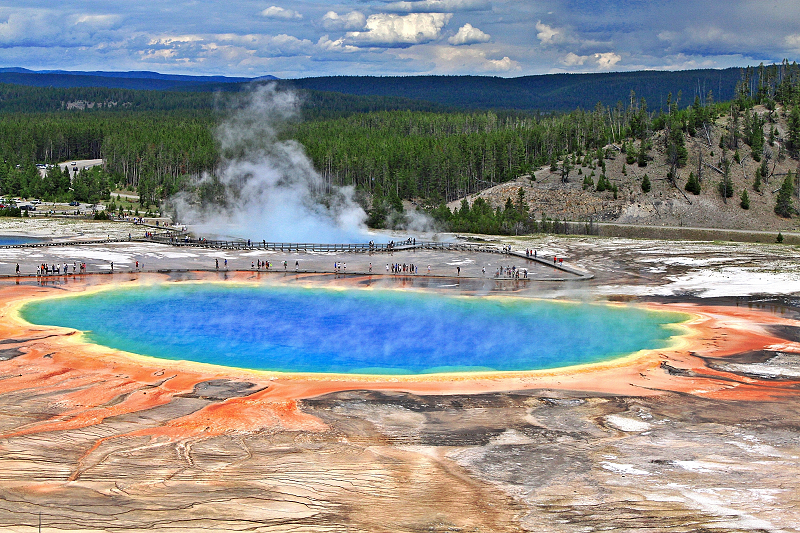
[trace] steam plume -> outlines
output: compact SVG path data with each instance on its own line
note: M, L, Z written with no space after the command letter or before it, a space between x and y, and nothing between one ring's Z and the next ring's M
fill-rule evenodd
M198 234L227 236L274 242L364 242L370 239L365 223L366 213L353 199L353 189L348 187L328 187L314 168L302 145L295 140L280 140L281 127L298 116L300 103L295 92L280 90L273 84L257 87L243 95L240 103L218 128L216 134L220 147L222 161L216 175L204 174L193 194L178 195L173 202L178 219L187 224Z

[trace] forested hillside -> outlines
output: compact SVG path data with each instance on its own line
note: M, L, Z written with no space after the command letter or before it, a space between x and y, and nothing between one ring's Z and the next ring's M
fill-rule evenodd
M572 169L584 168L593 172L591 189L599 193L612 190L614 176L604 172L613 145L624 151L627 163L641 169L656 164L667 169L673 182L687 162L687 141L707 137L723 116L730 131L721 140L729 150L747 150L753 159L761 159L767 145L775 156L795 157L800 147L800 67L788 63L740 71L733 101L718 102L712 89L691 99L681 94L666 94L662 108L633 91L612 105L597 104L586 110L545 114L520 111L460 111L413 100L381 96L364 97L312 91L304 92L303 120L289 124L282 135L299 140L324 178L332 185L354 185L375 226L386 224L392 210L400 210L404 198L433 207L547 167L569 182ZM34 164L102 157L106 162L103 176L110 188L125 187L139 191L143 207L155 206L177 191L191 186L195 178L206 171L213 176L220 161L213 130L224 115L227 95L111 89L62 89L7 86L0 86L0 193L66 199L73 194L61 179L42 180ZM92 107L66 109L65 102L96 102ZM439 208L442 223L462 226ZM763 106L769 113L753 114L755 105ZM779 131L775 122L784 117L785 131ZM501 223L488 229L507 231ZM707 161L720 169L720 161ZM46 112L27 112L32 107Z

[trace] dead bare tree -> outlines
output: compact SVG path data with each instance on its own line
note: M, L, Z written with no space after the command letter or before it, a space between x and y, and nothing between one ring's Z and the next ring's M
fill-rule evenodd
M704 122L703 125L702 129L705 134L709 148L713 148L712 142L711 139L711 130L712 128L708 123Z
M773 152L769 147L765 146L762 156L762 161L761 170L762 178L765 184L768 184L769 179L775 170L775 164L773 164L772 171L768 171L769 163L773 158Z

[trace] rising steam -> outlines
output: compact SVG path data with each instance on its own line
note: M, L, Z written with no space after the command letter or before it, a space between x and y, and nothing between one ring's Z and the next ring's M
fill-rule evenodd
M294 92L278 90L274 84L257 87L244 94L227 119L217 128L216 135L220 147L221 163L216 173L203 175L193 193L179 195L173 199L172 206L180 221L189 225L197 234L235 237L272 242L318 242L331 243L364 242L370 239L365 223L367 215L353 198L353 189L349 187L330 187L314 168L302 145L295 140L281 140L280 135L283 125L299 115L300 101Z

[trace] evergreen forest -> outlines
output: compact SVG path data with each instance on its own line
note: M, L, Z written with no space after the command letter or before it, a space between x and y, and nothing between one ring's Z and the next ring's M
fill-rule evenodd
M655 104L633 91L612 106L599 102L593 107L566 112L496 109L463 109L439 103L384 95L359 96L303 89L302 120L288 123L281 135L299 141L328 185L355 187L374 227L390 226L394 213L402 212L402 199L427 208L441 224L456 231L502 233L547 230L548 220L537 221L521 197L496 210L478 201L451 212L443 203L531 173L544 165L569 176L570 165L587 162L603 171L609 143L622 145L630 164L646 167L654 138L662 139L671 171L686 165L686 138L705 135L706 129L718 116L735 117L725 140L731 149L747 150L757 162L774 129L751 110L754 106L781 107L788 116L787 145L793 158L800 152L800 66L787 62L741 70L732 99L718 102L712 89L687 99L680 91ZM0 191L2 195L65 201L94 201L108 197L111 190L124 189L138 191L142 208L155 209L176 192L193 187L199 175L217 173L221 158L214 134L232 93L177 91L142 91L102 88L46 88L0 84ZM103 158L106 164L72 179L55 166L42 174L37 166L73 160Z

